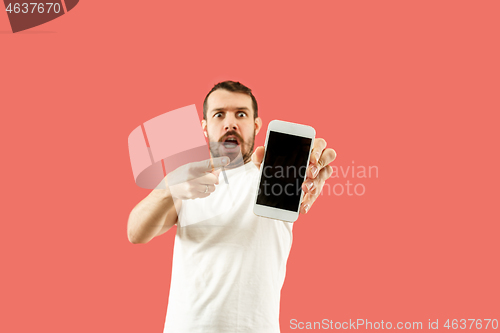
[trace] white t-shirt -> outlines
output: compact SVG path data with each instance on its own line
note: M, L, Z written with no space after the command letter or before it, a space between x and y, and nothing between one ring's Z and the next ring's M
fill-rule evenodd
M219 184L214 192L206 198L183 201L179 216L174 248L171 284L164 333L238 333L242 332L271 333L279 332L279 316L280 294L285 277L286 264L292 243L292 229L293 223L289 223L256 216L253 212L259 172L254 163L250 162L243 166L225 171L230 185L225 184L222 171L219 176Z

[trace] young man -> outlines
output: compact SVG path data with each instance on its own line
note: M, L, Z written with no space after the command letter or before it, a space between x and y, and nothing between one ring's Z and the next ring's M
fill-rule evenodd
M260 166L264 153L264 147L259 147L253 152L255 135L261 130L262 122L258 115L258 106L251 90L238 82L226 81L215 85L205 98L202 126L205 135L209 140L211 160L192 163L177 169L167 175L167 188L154 190L132 210L128 223L128 238L133 243L145 243L169 230L173 225L177 224L172 269L172 277L164 332L181 333L212 333L239 332L274 333L279 332L279 311L280 293L285 277L286 264L292 243L292 223L269 219L253 215L253 209ZM301 214L307 213L319 194L325 182L331 175L332 169L328 164L334 160L336 155L333 149L326 149L326 142L322 139L315 139L306 181L302 186L305 194L300 209ZM221 172L221 166L225 169L225 176Z

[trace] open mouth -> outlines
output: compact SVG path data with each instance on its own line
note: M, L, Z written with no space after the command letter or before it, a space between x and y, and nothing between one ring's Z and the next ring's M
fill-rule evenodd
M237 138L233 136L230 136L225 139L224 139L223 143L224 147L229 148L234 148L238 146L239 144L239 142Z

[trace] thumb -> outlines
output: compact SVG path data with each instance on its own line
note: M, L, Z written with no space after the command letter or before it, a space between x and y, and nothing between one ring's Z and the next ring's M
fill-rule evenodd
M211 173L217 177L217 181L216 184L218 184L218 181L219 175L222 170L220 167L219 169L213 170Z
M265 150L264 146L258 146L252 155L252 162L257 166L255 167L260 168L260 166L264 157Z

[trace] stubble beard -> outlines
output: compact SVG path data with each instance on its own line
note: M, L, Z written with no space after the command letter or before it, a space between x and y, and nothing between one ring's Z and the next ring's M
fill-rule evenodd
M228 156L230 159L230 164L225 168L232 168L240 166L250 161L252 156L255 142L255 132L254 130L250 145L244 140L239 145L242 157L242 160L238 159L239 154L236 156ZM220 145L223 143L220 141L212 141L210 136L207 130L207 137L209 142L209 146L210 152L213 158L221 157L221 152L219 151ZM249 149L245 151L245 147L249 147Z

